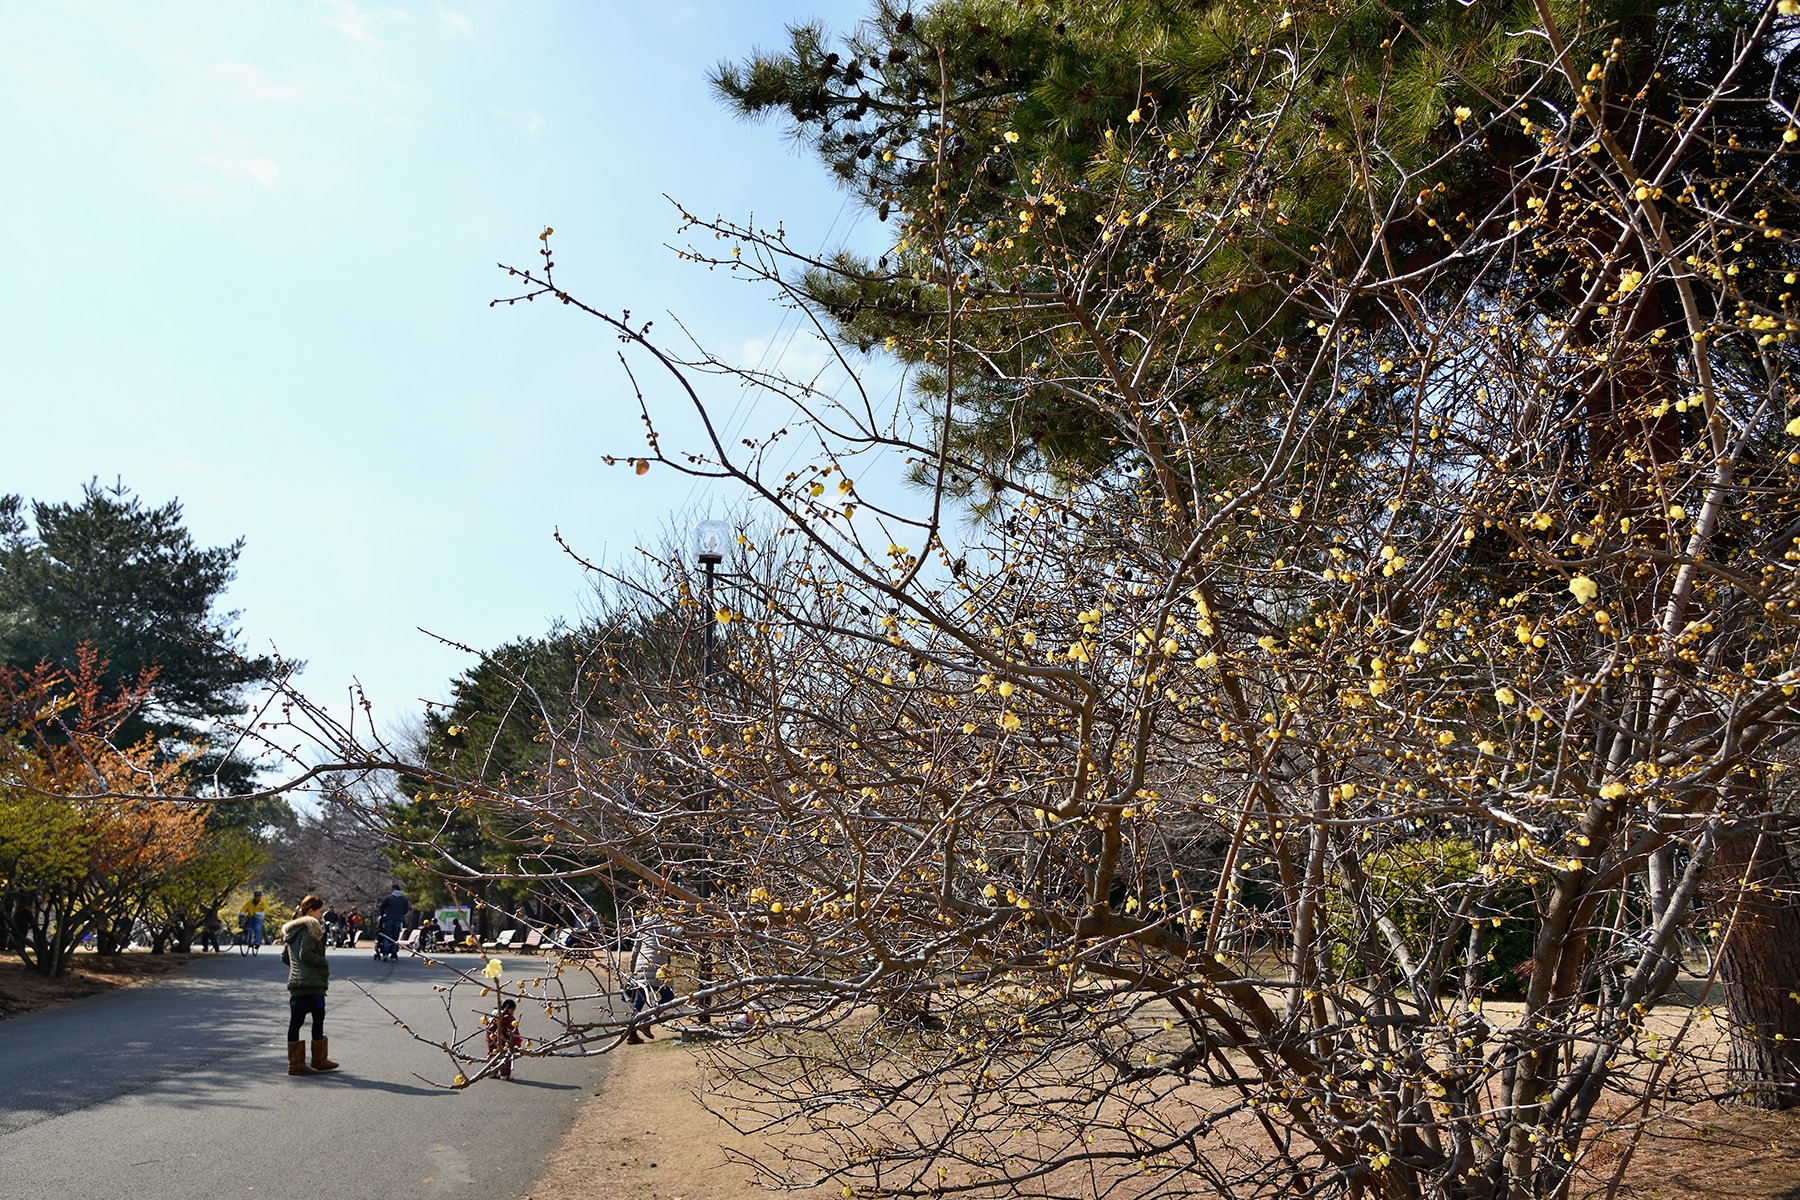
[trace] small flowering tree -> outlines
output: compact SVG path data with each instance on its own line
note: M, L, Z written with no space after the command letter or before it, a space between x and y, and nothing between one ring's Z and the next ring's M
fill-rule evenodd
M1212 14L1211 102L1142 96L1087 157L1025 156L1016 92L955 93L954 6L877 22L892 47L852 60L935 65L938 90L880 136L900 226L885 260L809 260L776 232L690 218L691 260L768 283L835 335L872 331L918 368L920 410L893 415L860 391L856 336L826 338L850 381L842 391L673 353L557 285L548 246L515 295L580 306L685 391L707 440L684 453L658 436L616 461L734 482L754 506L713 608L679 554L612 581L624 624L677 645L719 635L716 676L595 646L582 675L616 703L541 711L542 770L503 786L430 773L445 800L488 810L519 846L518 873L554 890L604 873L692 950L684 999L646 1011L730 1018L713 1051L723 1110L745 1125L793 1137L783 1165L751 1164L771 1184L841 1183L845 1195L1562 1196L1623 1172L1640 1122L1682 1095L1794 1103L1800 1009L1789 990L1800 952L1790 848L1800 418L1792 401L1794 119L1782 6L1669 6L1646 25L1540 3L1430 25L1391 14L1381 47L1343 41L1374 11ZM568 969L523 984L561 1031L528 1053L617 1045L634 1019L591 1007ZM702 391L719 372L793 403L801 417L767 440L728 440ZM895 503L856 481L871 451L906 457L917 490ZM382 766L380 750L322 725L344 763ZM819 454L791 470L770 451L800 427ZM1483 38L1515 49L1480 70L1457 50ZM1502 173L1451 191L1470 155ZM1724 1000L1725 1051L1710 1062L1712 1004ZM1009 402L1023 417L1011 455L997 441Z

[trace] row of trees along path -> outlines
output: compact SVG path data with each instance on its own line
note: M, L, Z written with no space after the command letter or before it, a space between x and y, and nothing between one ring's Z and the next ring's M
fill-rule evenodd
M749 1167L777 1183L841 1183L845 1195L1567 1196L1616 1182L1644 1120L1702 1094L1784 1106L1800 1100L1800 941L1792 866L1800 409L1796 404L1794 4L1549 4L1110 5L943 0L911 10L881 2L847 38L799 26L787 48L719 68L717 91L744 114L784 120L892 233L879 254L809 253L776 229L685 216L683 259L766 287L812 325L830 367L801 378L671 346L560 284L546 228L539 260L509 264L506 296L576 307L621 342L649 435L607 461L721 482L747 498L716 597L679 550L605 572L607 613L575 642L557 695L516 674L512 703L535 722L531 769L484 777L480 745L418 765L296 703L295 716L346 770L406 769L446 813L478 811L511 856L466 863L420 828L412 849L446 875L570 896L606 878L691 951L689 1002L741 1020L713 1052L721 1103L743 1127L803 1136ZM507 986L562 1020L538 1053L618 1043L627 1019L598 1017L569 974ZM714 403L747 387L784 418L757 429ZM721 678L704 687L693 650L708 624L721 631ZM879 487L880 463L905 463L909 489Z

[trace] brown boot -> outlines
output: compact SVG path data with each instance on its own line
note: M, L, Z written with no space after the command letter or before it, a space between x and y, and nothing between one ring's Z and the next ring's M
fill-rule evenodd
M306 1064L306 1048L304 1043L300 1041L289 1041L288 1046L288 1074L301 1076L318 1073Z
M328 1038L316 1038L311 1041L311 1067L316 1072L322 1072L337 1069L340 1065L328 1058Z

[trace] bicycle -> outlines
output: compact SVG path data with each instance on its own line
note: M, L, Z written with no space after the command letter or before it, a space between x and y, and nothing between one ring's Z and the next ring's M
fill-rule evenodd
M248 923L241 924L233 942L241 955L255 955L259 953L262 939L258 934Z

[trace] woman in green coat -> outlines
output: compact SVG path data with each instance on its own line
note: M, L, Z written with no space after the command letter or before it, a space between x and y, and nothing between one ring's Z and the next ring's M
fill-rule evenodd
M329 973L321 914L325 905L320 897L309 895L303 899L295 917L282 927L281 933L284 944L283 961L289 965L290 1019L288 1035L288 1074L307 1075L338 1068L338 1064L328 1058L328 1041L322 1033ZM307 1065L306 1048L299 1036L305 1019L310 1012L312 1019L311 1065Z

